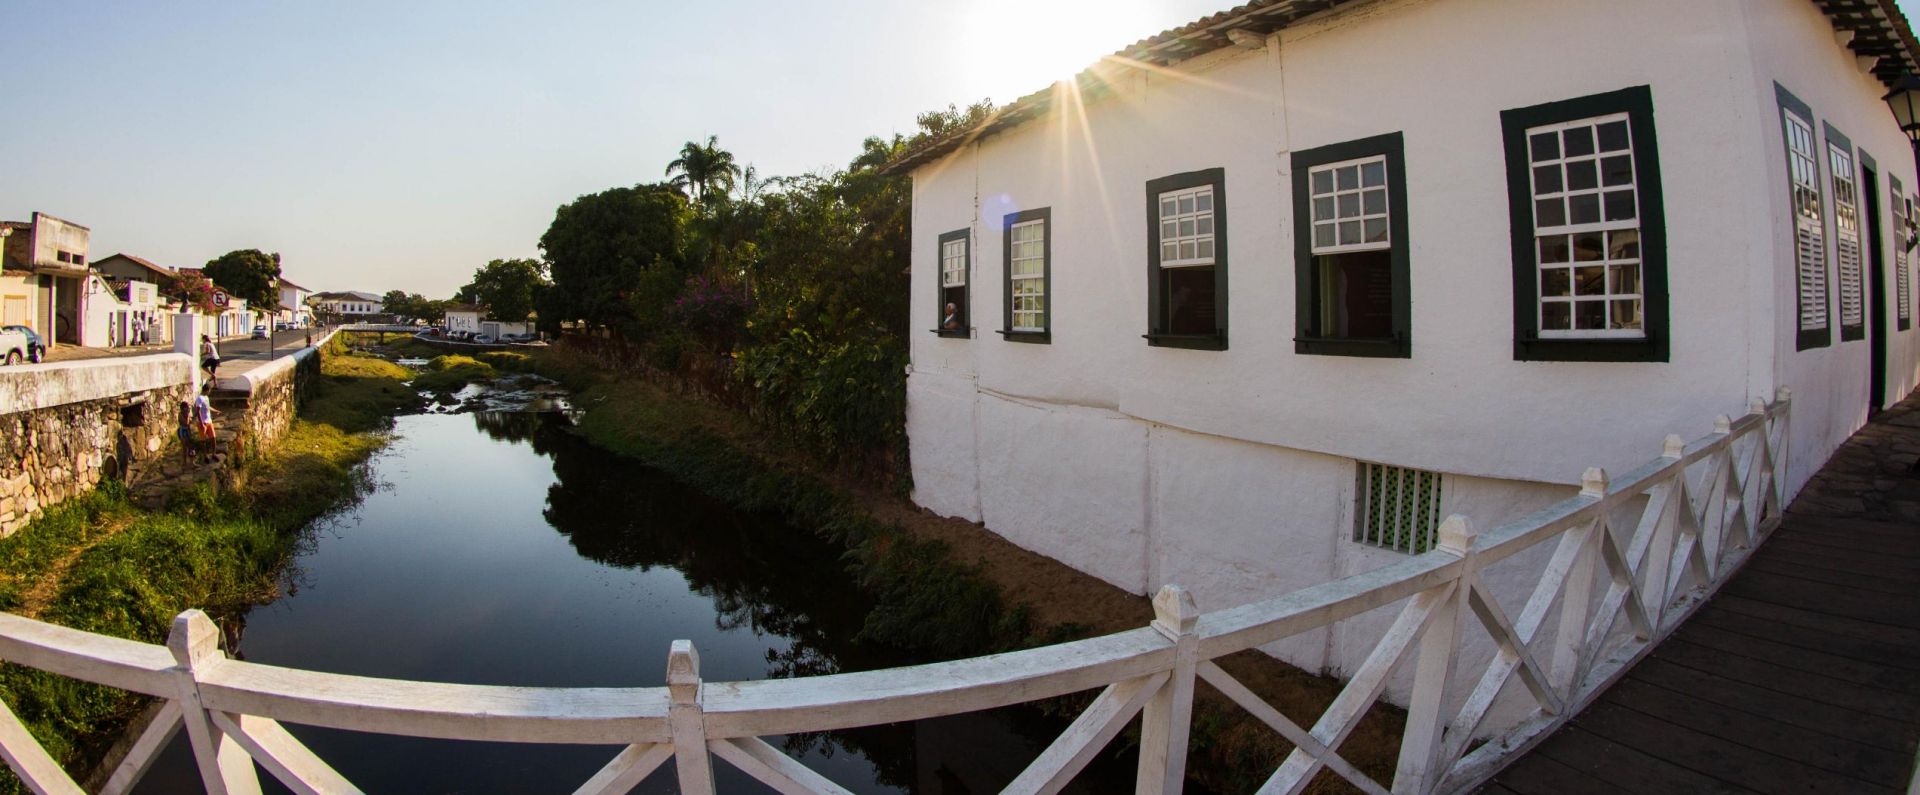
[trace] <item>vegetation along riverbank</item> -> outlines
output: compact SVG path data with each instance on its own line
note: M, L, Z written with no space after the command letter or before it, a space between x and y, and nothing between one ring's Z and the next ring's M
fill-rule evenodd
M164 642L173 616L190 607L227 620L278 594L281 571L304 541L300 530L369 487L357 466L383 444L390 417L420 400L405 383L411 372L388 361L349 355L336 343L323 359L322 374L301 406L291 430L272 448L244 450L221 465L160 484L138 472L131 484L107 483L87 496L62 504L0 543L0 609L64 626L153 643ZM142 707L145 698L8 664L0 670L0 694L44 747L71 771L86 771ZM21 791L17 779L3 772L4 790ZM162 488L157 500L139 499Z
M594 444L639 460L746 510L772 510L846 548L847 570L820 576L852 576L875 600L862 634L944 659L1017 649L1141 627L1152 617L1148 601L1014 545L975 524L935 516L912 505L891 481L844 462L837 464L775 433L692 385L601 347L562 344L534 356L535 370L568 386L581 413L576 429ZM1253 791L1292 747L1203 682L1195 715L1191 775L1204 788L1225 792ZM1255 651L1221 660L1223 667L1298 722L1309 725L1339 693L1339 681L1299 670ZM1377 705L1341 749L1356 766L1382 779L1391 776L1404 715L1394 707ZM1314 781L1311 792L1353 792L1345 782L1327 774ZM1084 699L1066 699L1052 707L1069 713Z

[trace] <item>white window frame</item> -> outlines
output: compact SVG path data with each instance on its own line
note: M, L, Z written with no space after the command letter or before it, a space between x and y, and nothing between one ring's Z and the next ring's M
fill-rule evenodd
M1860 216L1854 154L1829 138L1826 143L1832 193L1833 221L1836 276L1838 283L1840 324L1842 328L1864 328L1865 314Z
M1007 234L1012 238L1011 249L1013 253L1008 262L1008 278L1011 288L1011 330L1017 332L1046 332L1048 328L1048 312L1046 286L1048 220L1043 218L1016 223L1009 227ZM1020 240L1021 231L1037 228L1038 238L1031 240ZM1021 301L1030 298L1037 299L1038 309L1021 309ZM1023 274L1017 266L1033 262L1038 265L1033 273ZM1020 251L1022 244L1031 244L1035 253L1023 256ZM1023 325L1020 321L1023 314L1038 320L1037 324Z
M1819 163L1815 153L1817 138L1812 121L1788 108L1782 107L1783 129L1789 161L1790 194L1795 224L1795 246L1796 283L1798 294L1798 331L1825 331L1831 329L1825 250L1824 191Z
M953 239L945 242L941 248L941 284L942 288L961 287L967 286L968 268L968 241L964 239Z
M1645 208L1641 206L1639 165L1630 112L1617 112L1525 129L1530 200L1536 205L1533 222L1537 333L1541 339L1646 339L1646 312L1643 221ZM1583 128L1592 128L1595 140L1594 151L1584 155L1567 156L1562 138L1557 158L1534 160L1531 141L1537 135ZM1633 301L1638 304L1638 328L1577 329L1577 307L1583 303L1599 302L1604 308L1608 326L1613 323L1616 302ZM1598 127L1617 122L1625 126L1628 138L1625 150L1601 151L1598 142ZM1592 161L1596 174L1593 188L1573 189L1564 176L1566 164ZM1634 198L1632 218L1607 220L1606 195L1623 191ZM1572 241L1581 236L1596 233L1602 235L1602 259L1579 261ZM1593 196L1598 204L1599 221L1575 224L1572 215L1572 198ZM1607 184L1601 161L1623 155L1632 171L1626 183ZM1566 262L1542 262L1543 238L1564 237L1570 242ZM1600 267L1603 271L1600 293L1579 292L1578 268ZM1564 223L1550 226L1541 224L1537 204L1547 200L1563 202ZM1549 270L1565 270L1570 280L1566 296L1548 296L1545 273ZM1547 329L1546 308L1550 304L1567 304L1569 329ZM1562 171L1560 190L1541 193L1539 169L1550 166ZM1623 232L1634 232L1634 257L1614 257L1613 236ZM1616 290L1616 268L1632 268L1634 291Z
M1908 243L1914 237L1915 213L1914 202L1895 186L1892 205L1895 215L1894 261L1896 273L1896 319L1910 328L1912 317L1912 294Z
M1315 256L1392 249L1391 200L1388 175L1389 164L1385 155L1376 155L1312 167L1308 175L1308 211L1310 215L1311 253ZM1358 225L1360 242L1343 244L1339 242L1339 229L1346 224ZM1332 231L1334 243L1323 245L1319 243L1319 231L1324 227ZM1370 240L1365 231L1371 221L1378 221L1379 237ZM1329 175L1327 191L1317 190L1316 178L1322 174ZM1378 212L1369 212L1366 199L1371 195L1378 195ZM1354 213L1348 214L1341 206L1341 199L1352 198ZM1369 182L1370 166L1377 166L1378 182ZM1343 183L1340 178L1349 173L1354 175L1352 184Z
M1161 268L1213 266L1216 262L1217 246L1215 235L1216 196L1212 185L1203 185L1160 193L1158 199L1158 221L1161 226L1160 239L1161 253L1159 264ZM1177 257L1181 246L1192 243L1195 253L1192 257ZM1177 255L1169 258L1165 253L1171 246Z

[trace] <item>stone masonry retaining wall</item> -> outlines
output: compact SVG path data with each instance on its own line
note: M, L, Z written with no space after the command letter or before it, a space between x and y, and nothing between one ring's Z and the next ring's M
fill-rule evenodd
M127 476L172 449L178 404L193 393L197 364L183 353L0 368L0 537L10 535L49 507L89 491L108 475ZM322 338L313 346L217 382L216 404L235 398L241 414L222 417L224 442L245 436L245 444L256 450L277 442L291 427L299 398L320 373Z
M190 357L175 353L133 358L8 367L0 371L0 536L10 535L47 508L88 491L110 473L122 475L164 453L175 427L177 405L191 394L194 364Z

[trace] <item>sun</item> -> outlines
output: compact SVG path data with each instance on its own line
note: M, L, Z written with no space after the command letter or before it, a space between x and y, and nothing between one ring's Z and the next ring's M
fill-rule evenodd
M1154 32L1151 0L1112 0L1097 3L1084 0L973 0L965 10L966 46L965 81L979 93L1002 102L1045 88L1053 82L1069 78L1106 55Z

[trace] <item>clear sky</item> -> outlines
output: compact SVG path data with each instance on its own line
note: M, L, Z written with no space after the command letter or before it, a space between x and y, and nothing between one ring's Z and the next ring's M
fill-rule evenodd
M1040 88L1139 38L1229 7L1239 0L606 0L598 2L419 1L235 2L0 2L0 55L9 88L0 109L0 218L21 219L37 209L91 227L93 258L125 251L173 266L196 266L230 249L255 248L283 253L287 277L313 290L403 290L446 298L489 258L538 256L537 242L557 206L587 192L658 180L683 143L710 135L765 176L844 165L867 135L909 132L917 112L990 97L1000 103ZM1910 17L1920 0L1900 0Z
M444 298L491 258L532 257L556 207L584 193L659 179L683 143L710 135L765 176L844 165L868 135L910 131L917 112L990 97L999 102L1033 91L1134 40L1227 7L1227 0L859 0L676 2L326 2L0 2L0 58L9 88L0 109L0 217L21 220L37 209L91 227L94 259L124 250L171 266L196 266L230 249L281 251L287 277L311 289L406 290Z

